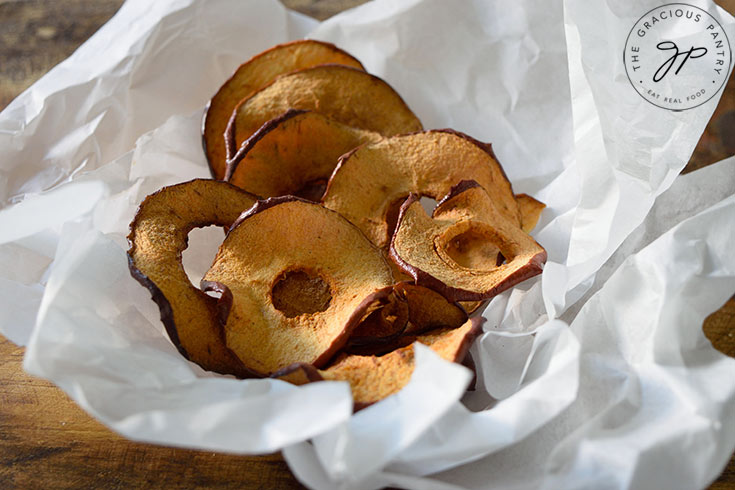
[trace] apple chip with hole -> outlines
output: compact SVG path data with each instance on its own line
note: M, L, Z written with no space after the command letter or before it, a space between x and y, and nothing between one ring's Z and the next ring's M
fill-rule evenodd
M413 345L407 345L381 356L341 354L331 366L324 370L320 370L311 365L301 363L290 366L274 374L276 378L298 385L321 380L345 381L349 383L352 393L355 411L366 407L400 391L410 380L414 367L414 354ZM412 338L412 340L426 345L445 360L459 363L463 361L473 341L482 331L483 318L471 318L458 328L440 328Z
M346 343L353 329L370 314L378 296L390 294L386 287L394 283L391 270L380 251L353 225L336 213L317 204L293 197L281 197L260 201L237 220L228 233L217 254L213 264L202 280L203 290L221 293L218 305L227 345L248 369L263 375L268 375L295 362L304 362L321 367Z
M515 197L519 207L521 222L521 227L524 232L529 233L534 229L540 217L541 213L546 206L545 204L526 194L518 194ZM460 302L458 303L466 310L469 315L477 311L488 302L484 301ZM501 265L505 260L498 252L497 259ZM395 270L393 275L396 275Z
M379 78L349 66L327 64L304 69L282 76L238 104L233 113L226 131L226 142L228 146L228 157L233 157L244 142L268 121L281 115L290 109L305 110L317 112L347 126L375 132L385 136L422 130L422 124L391 86Z
M227 155L224 136L227 125L234 109L240 101L274 80L278 76L294 71L326 63L336 63L362 70L363 68L360 62L350 55L331 44L313 40L301 40L275 46L255 56L240 66L211 99L206 110L203 122L203 143L213 177L219 181L225 177Z
M181 254L187 247L187 236L193 228L214 225L228 228L241 213L256 202L256 197L232 185L222 182L198 179L188 182L166 187L149 196L142 202L130 227L128 259L131 275L151 292L152 298L160 308L161 319L171 340L182 355L207 370L244 377L252 374L225 345L221 327L216 318L216 301L191 284L182 266Z
M322 201L325 206L338 212L359 227L373 243L383 250L387 248L400 206L410 193L439 200L448 193L454 184L465 179L473 179L490 191L499 212L509 221L520 224L518 207L510 184L489 146L463 134L449 130L433 130L414 134L395 136L376 143L362 146L342 158L330 179Z
M437 205L431 218L426 214L416 195L410 196L401 207L396 229L390 244L390 256L397 264L414 278L416 283L435 289L452 301L475 301L487 299L541 272L546 259L546 251L520 228L517 222L510 221L495 205L495 200L476 181L462 181ZM506 262L498 266L497 259L500 253Z
M286 195L293 195L315 201L321 200L327 182L341 155L364 143L375 142L382 138L380 134L371 131L350 127L316 112L292 110L266 123L249 138L229 162L226 179L231 183L264 198Z

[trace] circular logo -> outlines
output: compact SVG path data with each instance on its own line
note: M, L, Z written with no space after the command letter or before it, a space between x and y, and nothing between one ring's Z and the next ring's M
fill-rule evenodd
M659 107L676 111L694 108L710 100L724 85L727 80L732 57L729 41L722 26L707 12L699 7L680 3L672 3L652 9L640 18L629 33L624 50L624 63L629 81L638 93L647 101Z

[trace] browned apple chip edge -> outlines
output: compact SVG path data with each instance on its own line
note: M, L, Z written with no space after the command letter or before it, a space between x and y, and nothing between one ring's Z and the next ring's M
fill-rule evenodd
M227 155L226 172L224 180L229 181L240 163L247 154L255 145L259 141L272 130L277 127L283 122L296 116L308 112L307 110L290 109L277 117L266 122L238 148L235 148L234 131L226 130L226 147ZM231 119L228 125L233 123L235 119Z
M301 385L312 382L325 381L319 370L312 365L307 363L295 363L272 374L270 378L280 379L294 384ZM468 319L471 323L471 328L464 337L461 344L457 347L456 354L451 361L463 365L471 346L479 335L483 332L482 326L486 320L484 317L475 317ZM368 402L353 402L353 412L357 412L370 406L380 401L379 400ZM470 361L470 366L465 366L474 372L474 362ZM469 388L473 388L474 379Z

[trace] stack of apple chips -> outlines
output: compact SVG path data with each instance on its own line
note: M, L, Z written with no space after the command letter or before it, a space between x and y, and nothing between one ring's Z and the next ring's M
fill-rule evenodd
M132 276L151 292L169 336L183 356L207 370L239 377L274 377L296 384L338 379L350 383L356 411L399 391L409 380L414 367L413 342L425 344L444 359L463 363L473 340L482 332L482 318L469 316L497 294L541 272L547 253L529 235L545 205L527 195L516 195L490 146L454 130L423 130L422 124L391 86L365 71L359 60L330 44L308 40L276 46L243 63L210 101L203 124L203 141L213 180L200 179L164 188L144 199L130 227L128 259ZM190 283L180 260L193 227L222 226L228 231L212 264L198 288ZM429 215L420 201L423 196L438 202Z

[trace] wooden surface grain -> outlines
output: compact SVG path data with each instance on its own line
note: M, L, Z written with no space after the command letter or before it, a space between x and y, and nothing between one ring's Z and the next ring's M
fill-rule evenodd
M0 337L0 488L249 488L280 489L303 488L292 476L280 455L256 457L237 456L156 446L129 441L112 432L84 413L60 390L48 382L28 376L22 370L23 349ZM52 67L67 57L119 9L122 0L0 0L0 109ZM735 153L735 80L732 76L716 112L685 171L689 171L711 164ZM716 348L735 358L735 300L730 300L704 322L704 332ZM286 5L316 18L323 19L366 0L283 0ZM735 457L710 489L735 489ZM735 12L735 0L717 2L730 12Z
M0 489L106 488L254 488L283 489L302 488L293 477L280 455L245 457L157 446L129 441L107 429L85 413L61 391L48 382L26 375L21 368L23 349L4 339L0 339L0 398L2 405L0 416Z

